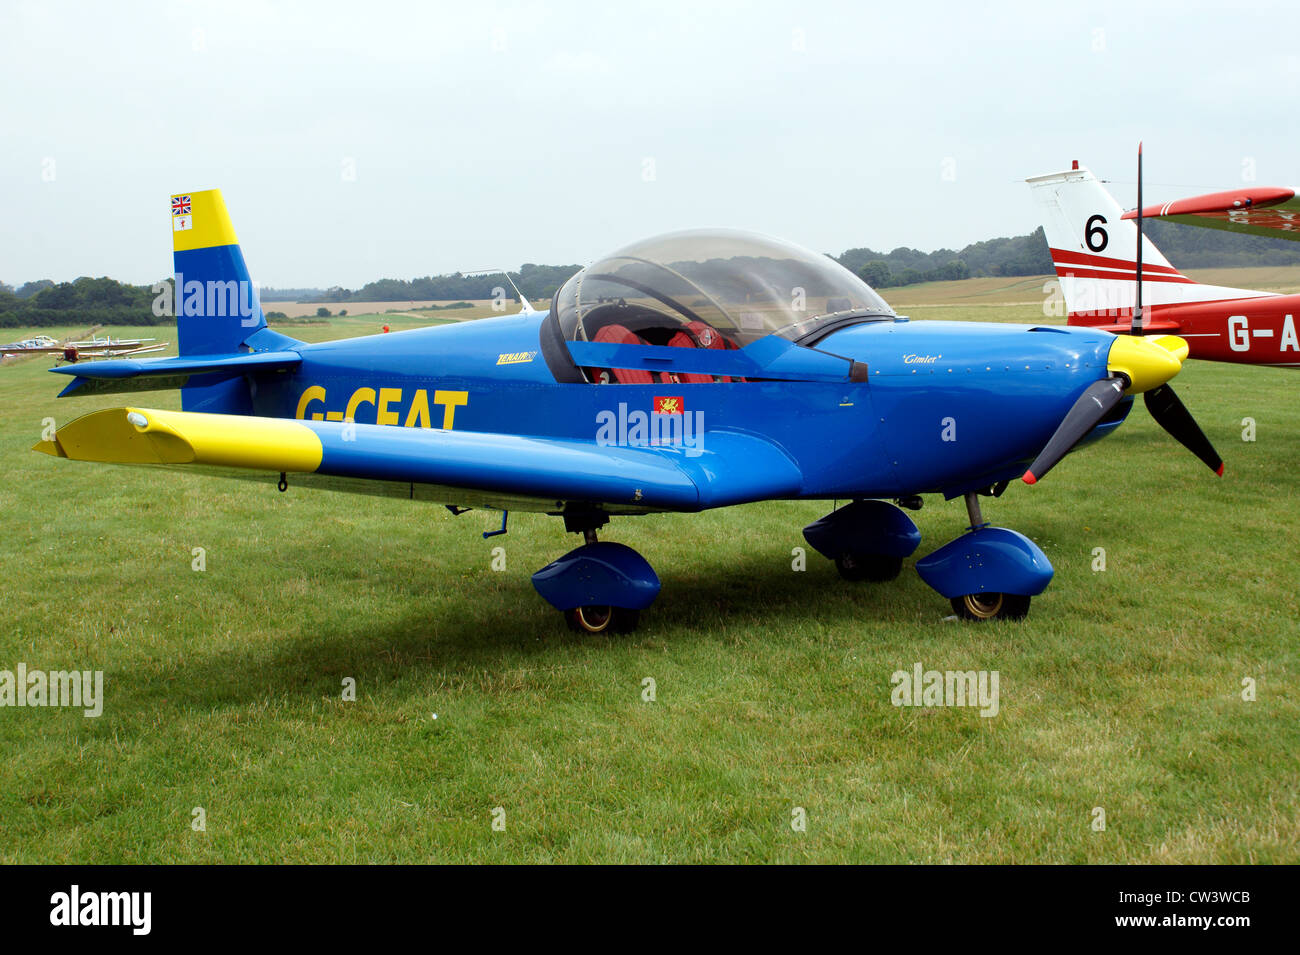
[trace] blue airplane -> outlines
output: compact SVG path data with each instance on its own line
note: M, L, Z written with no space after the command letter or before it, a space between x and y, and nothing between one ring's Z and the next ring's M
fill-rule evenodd
M535 311L521 294L518 314L315 344L300 342L268 327L219 190L171 197L179 356L112 360L51 370L74 377L60 397L181 388L182 412L132 407L95 411L69 422L35 449L74 460L195 469L268 481L283 491L320 487L503 511L530 510L560 517L585 543L533 574L534 588L578 630L628 632L659 593L661 583L649 563L630 547L596 537L611 518L668 511L690 512L768 499L849 500L803 530L808 542L850 580L892 580L921 540L905 509L919 509L925 493L966 500L967 532L916 561L918 574L966 620L1021 619L1054 574L1048 558L1027 536L983 520L979 496L1000 496L1011 480L1038 481L1070 450L1106 435L1124 421L1138 392L1159 424L1220 474L1223 462L1168 384L1189 349L1177 336L1120 336L1091 328L924 321L899 316L864 282L826 256L768 237L726 230L675 232L630 245L579 271L558 290L548 311Z

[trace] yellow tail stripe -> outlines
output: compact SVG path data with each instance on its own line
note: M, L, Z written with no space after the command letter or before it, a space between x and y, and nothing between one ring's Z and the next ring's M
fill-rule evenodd
M173 195L171 205L174 251L183 251L238 244L238 240L220 190L208 190L197 192Z

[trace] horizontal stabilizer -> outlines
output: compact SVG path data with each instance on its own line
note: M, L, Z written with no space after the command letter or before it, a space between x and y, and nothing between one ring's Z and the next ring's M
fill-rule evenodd
M183 387L194 375L223 374L236 377L250 372L292 368L301 363L301 355L291 351L269 351L226 355L194 355L155 359L117 359L50 369L57 373L77 376L58 397L161 390Z
M1274 187L1258 187L1250 186L1228 191L1196 196L1124 212L1123 219L1156 218L1183 224L1296 241L1300 239L1300 201L1294 189Z

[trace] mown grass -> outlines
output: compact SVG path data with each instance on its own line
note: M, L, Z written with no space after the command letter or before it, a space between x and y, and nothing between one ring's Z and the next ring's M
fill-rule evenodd
M1177 387L1228 461L1219 481L1137 410L1115 435L1065 461L1037 488L1012 487L985 515L1036 538L1058 571L1024 624L961 625L908 566L893 584L847 585L814 553L803 573L791 570L802 527L828 509L815 503L765 503L698 515L617 519L603 534L644 552L663 578L663 592L635 635L607 639L573 635L531 589L530 573L577 543L547 517L512 514L509 536L483 540L496 515L342 495L273 492L269 486L67 462L30 452L46 415L66 419L120 399L53 399L60 384L37 359L0 368L3 620L0 667L104 669L107 700L102 718L56 709L0 709L5 770L0 788L0 859L12 862L606 861L1299 862L1300 688L1296 376L1278 370L1190 364ZM894 708L890 675L920 660L927 668L999 670L1000 714L986 720L975 709ZM961 504L930 500L918 515L924 554L962 531ZM371 331L364 316L284 330L301 337ZM913 316L1039 319L972 306ZM178 407L174 393L139 396L145 406ZM1256 419L1257 441L1242 442L1242 418ZM1257 680L1258 700L1242 701L1242 678ZM807 810L807 831L791 829L793 808ZM191 570L194 547L206 548L206 571ZM356 702L340 699L344 678L356 679ZM206 810L206 832L191 829L193 808ZM506 570L490 569L495 546L505 547ZM1106 548L1106 571L1091 569L1096 547ZM1090 827L1097 806L1106 809L1106 831ZM656 701L643 701L645 677L656 681ZM494 808L504 809L505 831L492 830Z

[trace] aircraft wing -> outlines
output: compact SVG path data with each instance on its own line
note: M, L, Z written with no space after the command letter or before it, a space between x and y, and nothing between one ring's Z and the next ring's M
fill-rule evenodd
M79 360L101 359L142 355L164 350L168 343L149 345L122 343L109 344L101 342L97 344L74 344L32 347L6 347L0 346L0 350L8 354L52 354L63 355L70 350L76 352Z
M784 451L760 437L723 431L703 433L696 448L657 446L601 446L592 438L559 438L131 408L117 408L94 412L71 421L33 449L56 456L92 462L179 467L228 476L285 475L288 486L309 485L473 506L558 512L570 505L596 505L613 514L668 510L691 511L763 499L797 496L802 486L802 473Z
M81 362L49 370L76 377L58 396L150 391L183 387L192 376L214 374L237 376L253 371L267 371L294 367L301 362L301 356L295 352L266 351L224 355L191 355L166 358L139 359L123 356L109 357L90 363Z
M1271 187L1249 187L1240 189L1208 194L1145 207L1124 213L1123 219L1161 219L1185 224L1269 237L1300 240L1300 201L1294 189Z
M77 347L96 348L129 348L156 341L155 337L145 339L93 339L67 343Z
M81 360L101 360L115 358L135 356L158 352L166 349L168 343L127 347L112 346L110 350L105 351L78 349Z

